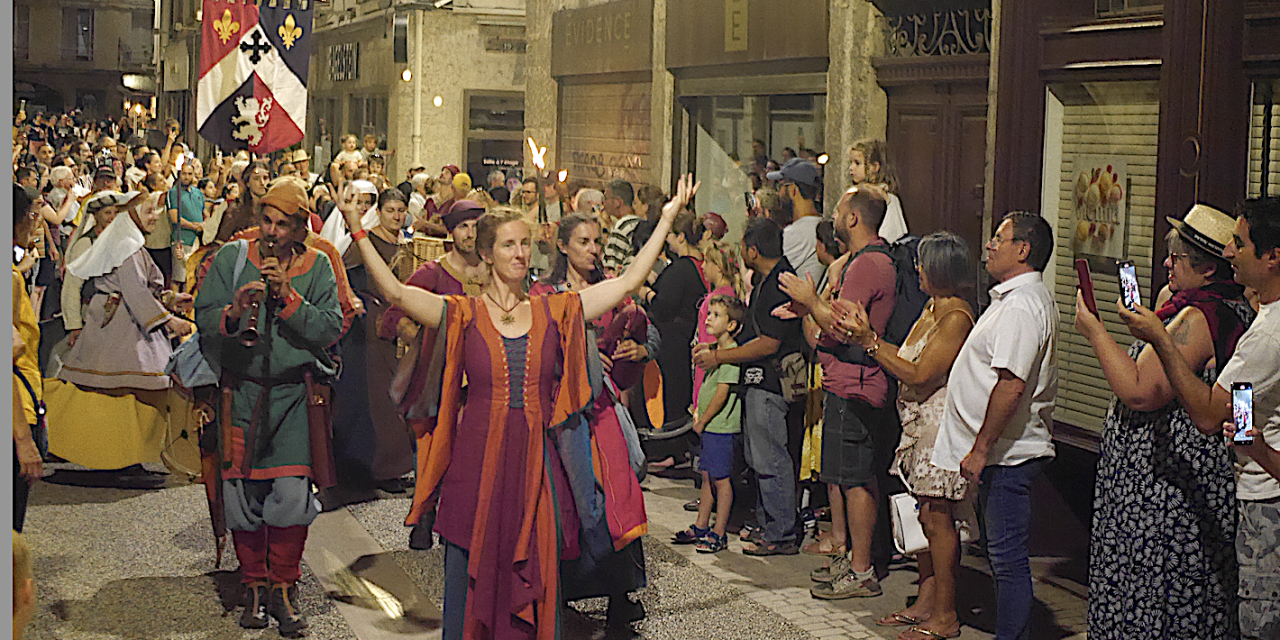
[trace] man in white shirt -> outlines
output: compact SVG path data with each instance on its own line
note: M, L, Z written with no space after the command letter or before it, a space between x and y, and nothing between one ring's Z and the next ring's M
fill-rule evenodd
M943 469L959 472L979 487L988 541L988 553L997 589L997 640L1026 640L1029 636L1030 611L1033 598L1027 541L1031 514L1030 485L1056 453L1052 439L1053 412L1057 388L1056 344L1059 328L1058 308L1041 275L1053 254L1053 231L1040 215L1016 211L1007 215L987 246L986 270L1000 283L991 289L991 304L970 333L951 370L944 412L931 462Z
M1221 242L1224 257L1233 264L1236 282L1255 289L1261 302L1258 316L1239 340L1233 357L1222 368L1214 385L1207 385L1194 373L1157 316L1141 306L1133 314L1121 306L1120 315L1135 336L1152 344L1179 401L1199 430L1214 435L1225 429L1234 434L1231 385L1246 382L1253 386L1253 446L1236 446L1236 487L1240 516L1236 545L1239 570L1238 594L1241 637L1247 640L1280 638L1280 529L1280 398L1280 198L1249 199L1240 208L1230 242Z
M767 173L767 179L778 182L777 189L783 208L790 208L792 214L791 221L785 228L783 234L783 253L802 280L806 274L816 282L820 280L825 268L818 259L816 249L816 227L822 218L814 203L821 190L820 176L816 166L800 158L793 158L778 171Z

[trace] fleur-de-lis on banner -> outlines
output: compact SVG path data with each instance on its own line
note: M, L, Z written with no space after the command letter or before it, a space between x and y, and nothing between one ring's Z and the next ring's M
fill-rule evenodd
M296 40L303 36L303 30L298 27L292 14L288 14L283 24L278 30L280 36L286 49L291 49L294 45Z
M231 37L240 31L240 23L235 21L229 9L225 9L222 17L214 21L214 27L223 44L227 43Z

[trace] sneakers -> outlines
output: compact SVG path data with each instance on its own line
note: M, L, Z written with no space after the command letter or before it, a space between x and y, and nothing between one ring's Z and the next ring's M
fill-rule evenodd
M240 627L248 629L262 629L267 627L269 623L268 610L268 588L266 583L257 582L247 584L244 596L244 610L239 621Z
M873 570L861 575L857 572L850 569L839 575L831 583L819 583L810 588L811 595L815 598L826 600L840 600L858 597L874 597L882 595L882 588L876 579Z
M270 602L268 608L270 615L277 620L280 634L285 637L301 637L301 631L309 626L307 621L297 606L296 584L278 584L270 587Z
M850 570L850 563L846 554L841 554L830 559L828 563L819 568L812 571L810 577L812 581L820 583L830 583L838 577Z

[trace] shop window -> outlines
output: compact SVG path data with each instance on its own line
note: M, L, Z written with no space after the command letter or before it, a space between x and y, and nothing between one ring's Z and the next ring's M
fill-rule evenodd
M1055 255L1045 276L1060 309L1059 386L1055 419L1099 433L1113 397L1091 345L1073 327L1078 282L1073 262L1079 257L1089 260L1100 314L1108 330L1120 345L1130 345L1134 340L1115 311L1120 293L1116 265L1119 260L1132 260L1137 268L1144 304L1150 306L1152 263L1164 257L1154 255L1156 167L1159 120L1159 86L1155 81L1051 84L1046 101L1045 178L1042 212L1056 228Z
M1253 98L1251 108L1251 116L1248 179L1248 193L1251 198L1280 195L1280 121L1280 110L1276 103L1280 96L1280 80L1274 79L1256 81L1253 86Z
M522 167L525 153L524 134L524 95L517 92L465 92L468 117L466 149L466 169L477 186L485 184L488 174L495 170L500 171L507 177L523 177Z
M717 212L729 223L729 242L738 239L747 221L746 198L762 180L767 164L770 160L780 164L793 155L820 154L825 150L825 94L783 94L691 97L681 100L689 113L688 166L703 183L694 203L698 213ZM756 142L763 145L763 157L757 156Z
M349 101L348 120L349 126L347 132L355 134L363 142L364 136L371 134L377 137L379 149L387 150L388 99L379 97L350 96Z

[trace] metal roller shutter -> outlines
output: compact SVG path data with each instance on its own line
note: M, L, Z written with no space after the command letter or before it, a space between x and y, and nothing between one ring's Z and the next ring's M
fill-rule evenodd
M564 84L561 89L560 118L560 163L569 173L571 179L581 179L598 187L613 179L624 179L636 185L652 182L652 171L650 154L651 120L650 82L637 83L583 84Z

